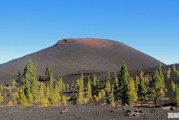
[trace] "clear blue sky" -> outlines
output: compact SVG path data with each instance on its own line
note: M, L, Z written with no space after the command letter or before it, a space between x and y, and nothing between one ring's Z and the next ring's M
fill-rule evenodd
M56 43L57 40L65 38L93 37L110 39L119 41L133 47L158 59L167 64L175 63L179 63L179 0L0 0L0 64L8 61L42 49L50 46Z

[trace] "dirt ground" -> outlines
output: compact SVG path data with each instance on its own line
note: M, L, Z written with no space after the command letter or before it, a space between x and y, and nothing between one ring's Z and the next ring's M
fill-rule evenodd
M145 120L143 119L152 120L167 120L168 118L168 113L172 112L175 113L179 112L179 111L174 111L164 110L160 108L156 108L154 113L152 113L153 108L141 108L143 112L142 114L138 114L138 116L137 117L129 116L125 116L126 109L127 110L135 111L136 107L130 108L125 108L125 110L122 110L122 107L113 107L106 105L102 106L100 105L68 105L70 106L62 107L64 106L57 107L53 106L44 108L38 107L14 107L0 106L0 120L132 120L130 119L139 120Z

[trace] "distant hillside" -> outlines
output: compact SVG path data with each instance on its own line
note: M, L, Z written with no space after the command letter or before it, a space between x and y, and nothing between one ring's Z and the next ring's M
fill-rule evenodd
M0 65L0 82L7 82L16 77L18 71L22 72L29 59L33 61L36 67L38 75L43 75L45 69L47 65L50 65L52 68L56 77L77 73L87 73L100 72L107 71L114 72L119 70L122 64L126 63L129 70L135 70L144 69L148 68L155 67L161 62L141 52L122 43L110 40L103 39L87 38L77 38L75 39L64 39L59 41L53 46L37 52L28 55L11 61L7 63Z

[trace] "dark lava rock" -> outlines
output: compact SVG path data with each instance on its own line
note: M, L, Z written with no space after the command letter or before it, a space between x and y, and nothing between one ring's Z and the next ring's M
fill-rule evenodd
M128 110L124 113L131 113L133 111L130 110Z
M170 110L175 110L171 105Z

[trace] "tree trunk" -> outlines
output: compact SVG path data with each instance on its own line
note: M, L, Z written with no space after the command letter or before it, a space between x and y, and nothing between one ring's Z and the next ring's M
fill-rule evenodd
M155 101L155 108L157 105L157 100L155 99L154 103Z
M143 104L142 103L142 99L141 102L141 108Z

